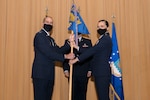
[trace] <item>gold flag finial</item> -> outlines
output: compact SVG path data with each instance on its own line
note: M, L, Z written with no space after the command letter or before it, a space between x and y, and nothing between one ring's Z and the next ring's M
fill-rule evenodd
M113 23L116 17L114 14L111 16Z
M48 7L47 6L45 12L46 10L46 15L45 15L47 18L48 14Z

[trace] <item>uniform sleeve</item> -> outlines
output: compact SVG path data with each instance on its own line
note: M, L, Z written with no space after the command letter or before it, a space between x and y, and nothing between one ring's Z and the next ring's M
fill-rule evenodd
M34 40L35 51L37 48L37 50L50 59L60 61L64 61L64 55L59 53L55 51L54 47L50 45L50 43L47 38L46 36L42 35L41 36L42 32L41 34L37 34Z
M71 49L70 45L68 40L65 40L65 42L63 46L61 46L60 51L61 53L66 54L66 53L70 53Z

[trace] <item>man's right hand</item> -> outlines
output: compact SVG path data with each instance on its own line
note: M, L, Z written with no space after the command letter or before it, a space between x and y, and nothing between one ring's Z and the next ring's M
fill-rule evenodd
M64 72L65 77L69 78L67 77L69 77L69 72L67 71Z
M64 55L65 59L74 59L75 57L74 53L68 53L70 54L66 54Z

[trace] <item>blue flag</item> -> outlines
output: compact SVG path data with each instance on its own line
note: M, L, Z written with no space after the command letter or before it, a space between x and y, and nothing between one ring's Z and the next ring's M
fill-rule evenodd
M122 72L120 66L120 58L119 53L117 40L116 33L115 25L116 24L112 23L112 44L113 42L112 53L110 59L110 64L112 72L111 82L111 86L112 86L114 91L116 92L117 96L114 97L114 100L118 100L117 97L121 98L120 99L120 100L124 100L123 86L122 81Z
M84 22L76 8L77 7L73 4L71 8L70 16L69 21L70 26L69 26L68 30L72 30L74 33L75 34L79 33L77 32L84 34L89 34L89 32Z

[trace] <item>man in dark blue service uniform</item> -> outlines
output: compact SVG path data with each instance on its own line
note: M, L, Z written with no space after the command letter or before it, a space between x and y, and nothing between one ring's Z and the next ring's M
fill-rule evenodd
M36 34L34 38L34 49L35 55L32 68L32 75L34 91L34 100L51 100L52 95L53 91L55 70L55 61L59 61L63 62L66 59L72 59L74 58L74 54L72 53L68 54L64 54L65 51L70 47L68 43L60 48L57 46L53 38L52 38L50 33L53 27L53 22L52 17L48 16L43 19L43 28L37 33Z
M80 63L77 63L73 65L73 69L72 82L72 100L86 100L86 96L87 88L88 80L91 75L90 61L90 57L88 60L87 58L84 62ZM91 40L82 36L82 33L78 33L78 45L76 45L76 46L73 50L74 53L76 57L80 56L81 54L91 47L92 47L92 45ZM66 60L63 64L63 66L65 77L69 78L69 69L70 71L69 67L70 69L68 62L68 60ZM69 50L67 53L68 53L71 51Z

